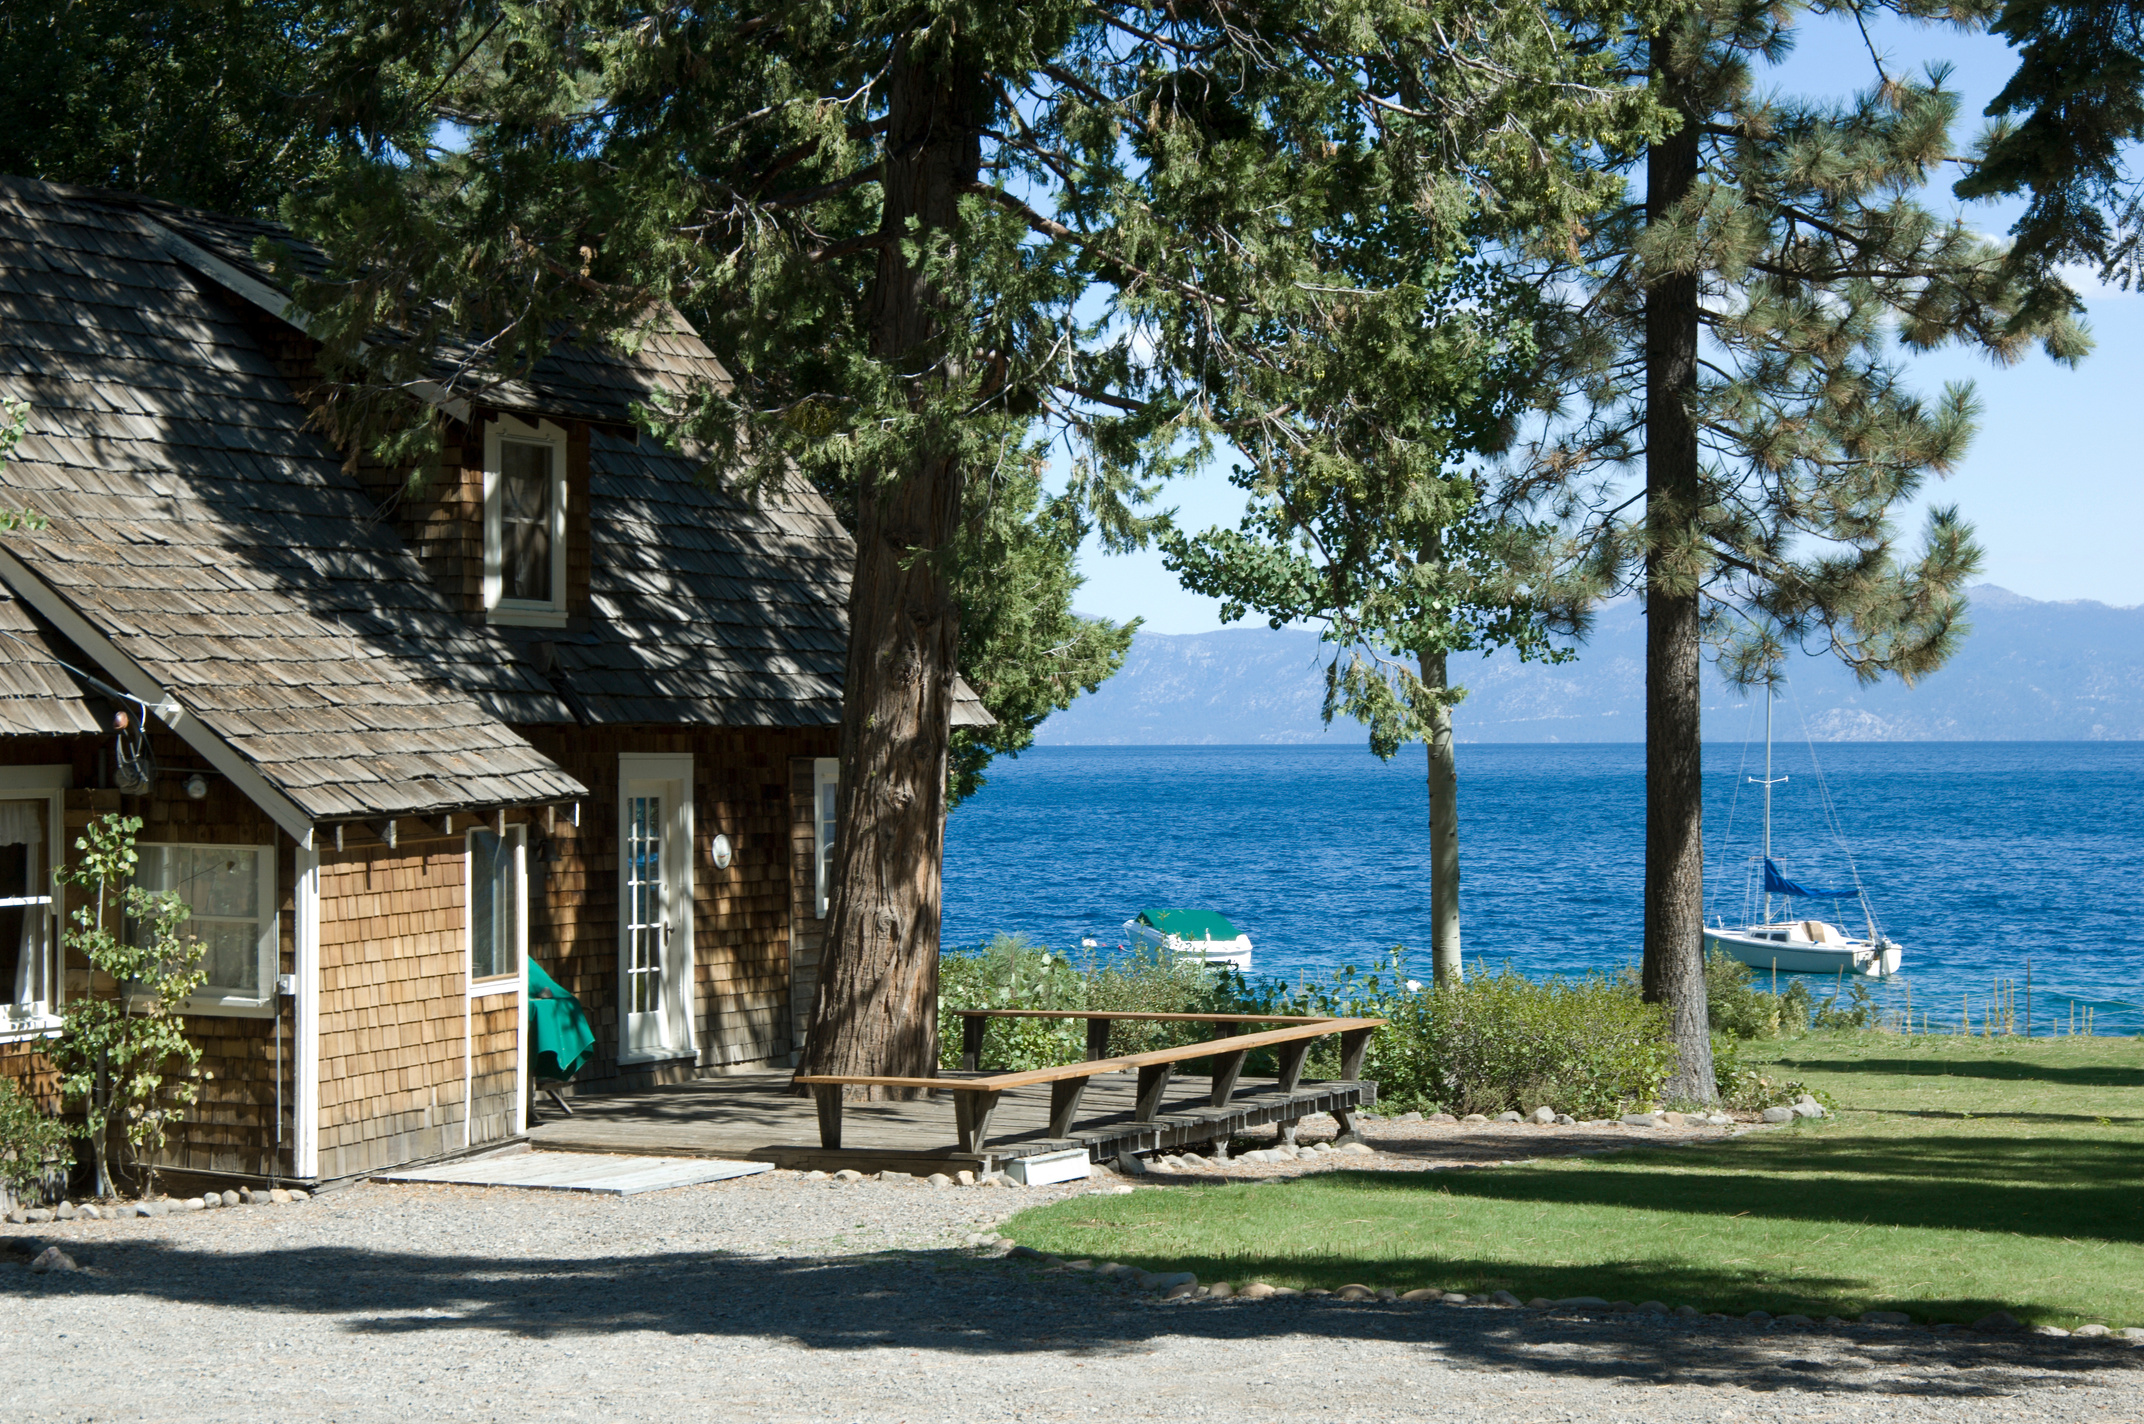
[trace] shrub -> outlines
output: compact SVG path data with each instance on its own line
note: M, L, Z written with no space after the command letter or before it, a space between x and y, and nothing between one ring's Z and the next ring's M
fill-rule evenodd
M8 1076L0 1075L0 1185L7 1195L19 1201L26 1198L31 1189L40 1186L58 1159L59 1150L70 1136L64 1123L47 1113Z
M1219 973L1195 961L1181 960L1155 948L1103 965L1090 958L1080 964L1021 935L1001 933L975 950L943 954L940 961L940 1067L951 1071L960 1065L963 1009L993 1009L1189 1013L1261 1012L1241 977L1232 969ZM995 1019L988 1030L980 1067L993 1071L1017 1071L1079 1061L1085 1054L1086 1026L1082 1020ZM1127 1054L1199 1041L1211 1035L1203 1023L1119 1023L1112 1032L1112 1053Z
M1715 1076L1722 1107L1733 1111L1756 1112L1768 1107L1790 1105L1806 1094L1814 1097L1829 1110L1836 1110L1836 1102L1830 1094L1801 1080L1777 1076L1777 1067L1757 1068L1741 1061L1739 1044L1733 1039L1715 1034L1714 1043Z
M1577 1116L1601 1116L1654 1100L1675 1065L1663 1007L1645 1004L1631 986L1607 975L1534 981L1510 968L1478 973L1446 991L1427 989L1408 978L1404 953L1396 949L1376 973L1343 970L1329 986L1305 988L1290 998L1297 1011L1381 1017L1389 1023L1371 1038L1363 1075L1379 1083L1380 1103L1391 1107L1493 1113L1547 1106ZM1327 1077L1337 1072L1336 1049L1328 1044L1313 1057L1312 1072Z
M1380 1017L1389 1022L1371 1037L1362 1073L1379 1084L1380 1104L1395 1108L1491 1113L1546 1105L1579 1116L1600 1116L1654 1100L1674 1065L1664 1008L1643 1004L1633 984L1611 976L1533 981L1509 968L1477 974L1453 990L1434 992L1409 977L1404 952L1396 949L1371 973L1347 967L1326 984L1248 984L1240 974L1150 951L1104 965L1076 963L1021 936L1001 934L974 951L941 957L940 1067L959 1067L962 1008L991 1008ZM989 1028L981 1068L1008 1072L1077 1061L1085 1052L1085 1025L1079 1020L999 1020ZM1112 1038L1112 1052L1130 1053L1200 1041L1212 1036L1208 1024L1188 1023L1119 1023ZM1306 1077L1338 1077L1338 1043L1321 1040L1305 1066ZM1270 1050L1251 1054L1244 1071L1251 1077L1273 1077L1278 1067ZM1199 1059L1179 1066L1188 1074L1208 1071Z

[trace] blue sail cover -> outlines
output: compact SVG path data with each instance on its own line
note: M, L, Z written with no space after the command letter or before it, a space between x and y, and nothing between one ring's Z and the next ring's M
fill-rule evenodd
M1775 861L1767 857L1765 862L1764 891L1769 894L1823 898L1848 898L1858 896L1858 891L1853 887L1840 887L1834 888L1806 886L1785 877L1780 871Z

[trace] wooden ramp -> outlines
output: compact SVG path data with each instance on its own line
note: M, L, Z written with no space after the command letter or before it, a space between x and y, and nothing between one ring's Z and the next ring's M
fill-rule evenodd
M743 1159L796 1169L932 1172L988 1169L1010 1158L1082 1146L1094 1161L1205 1142L1315 1113L1358 1110L1376 1101L1374 1082L1306 1082L1284 1094L1273 1080L1242 1079L1224 1107L1211 1106L1209 1079L1189 1076L1174 1078L1153 1121L1136 1121L1137 1074L1128 1072L1093 1077L1071 1136L1060 1141L1047 1135L1051 1095L1048 1085L1008 1092L994 1117L984 1152L965 1155L956 1149L953 1107L945 1094L907 1102L850 1103L845 1106L842 1148L821 1148L815 1103L792 1093L788 1072L719 1076L623 1094L573 1097L570 1118L546 1103L529 1139L541 1151Z
M599 1155L554 1151L529 1151L484 1158L468 1159L428 1167L378 1174L374 1180L571 1191L613 1195L632 1195L762 1173L772 1169L771 1163L693 1158Z

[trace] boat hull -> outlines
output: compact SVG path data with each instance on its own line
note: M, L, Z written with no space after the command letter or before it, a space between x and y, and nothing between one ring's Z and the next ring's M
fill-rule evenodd
M1779 941L1728 929L1709 929L1704 933L1707 951L1719 951L1756 970L1829 975L1844 973L1881 978L1897 973L1902 957L1901 947L1886 940L1878 945L1856 939L1837 944L1800 940Z
M1249 970L1252 962L1252 945L1247 935L1238 935L1235 939L1225 941L1205 939L1193 940L1164 933L1133 918L1123 925L1134 939L1145 945L1168 950L1179 958L1197 960L1210 964L1231 966L1239 970Z

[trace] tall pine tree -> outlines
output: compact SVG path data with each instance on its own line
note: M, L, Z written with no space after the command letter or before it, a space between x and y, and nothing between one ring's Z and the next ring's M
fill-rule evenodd
M1670 134L1638 151L1608 157L1633 178L1633 191L1574 252L1544 252L1544 290L1567 295L1557 338L1558 391L1503 494L1516 506L1546 508L1571 523L1597 580L1641 593L1647 616L1647 826L1643 982L1646 997L1669 1005L1680 1062L1670 1094L1702 1103L1715 1098L1703 978L1700 675L1708 644L1736 683L1765 682L1793 649L1836 655L1863 680L1922 677L1946 660L1964 629L1964 583L1980 559L1971 532L1952 509L1934 510L1920 548L1902 549L1893 511L1958 462L1972 433L1974 398L1963 385L1924 401L1906 383L1903 355L1958 342L2007 363L2038 340L2056 360L2073 361L2087 346L2059 290L2011 270L2002 247L1928 211L1915 196L1951 153L1956 101L1939 78L1881 74L1863 96L1845 104L1774 97L1759 88L1759 69L1790 50L1797 25L1812 13L1951 15L1934 0L1690 0L1625 46L1628 82L1649 84L1678 118Z

